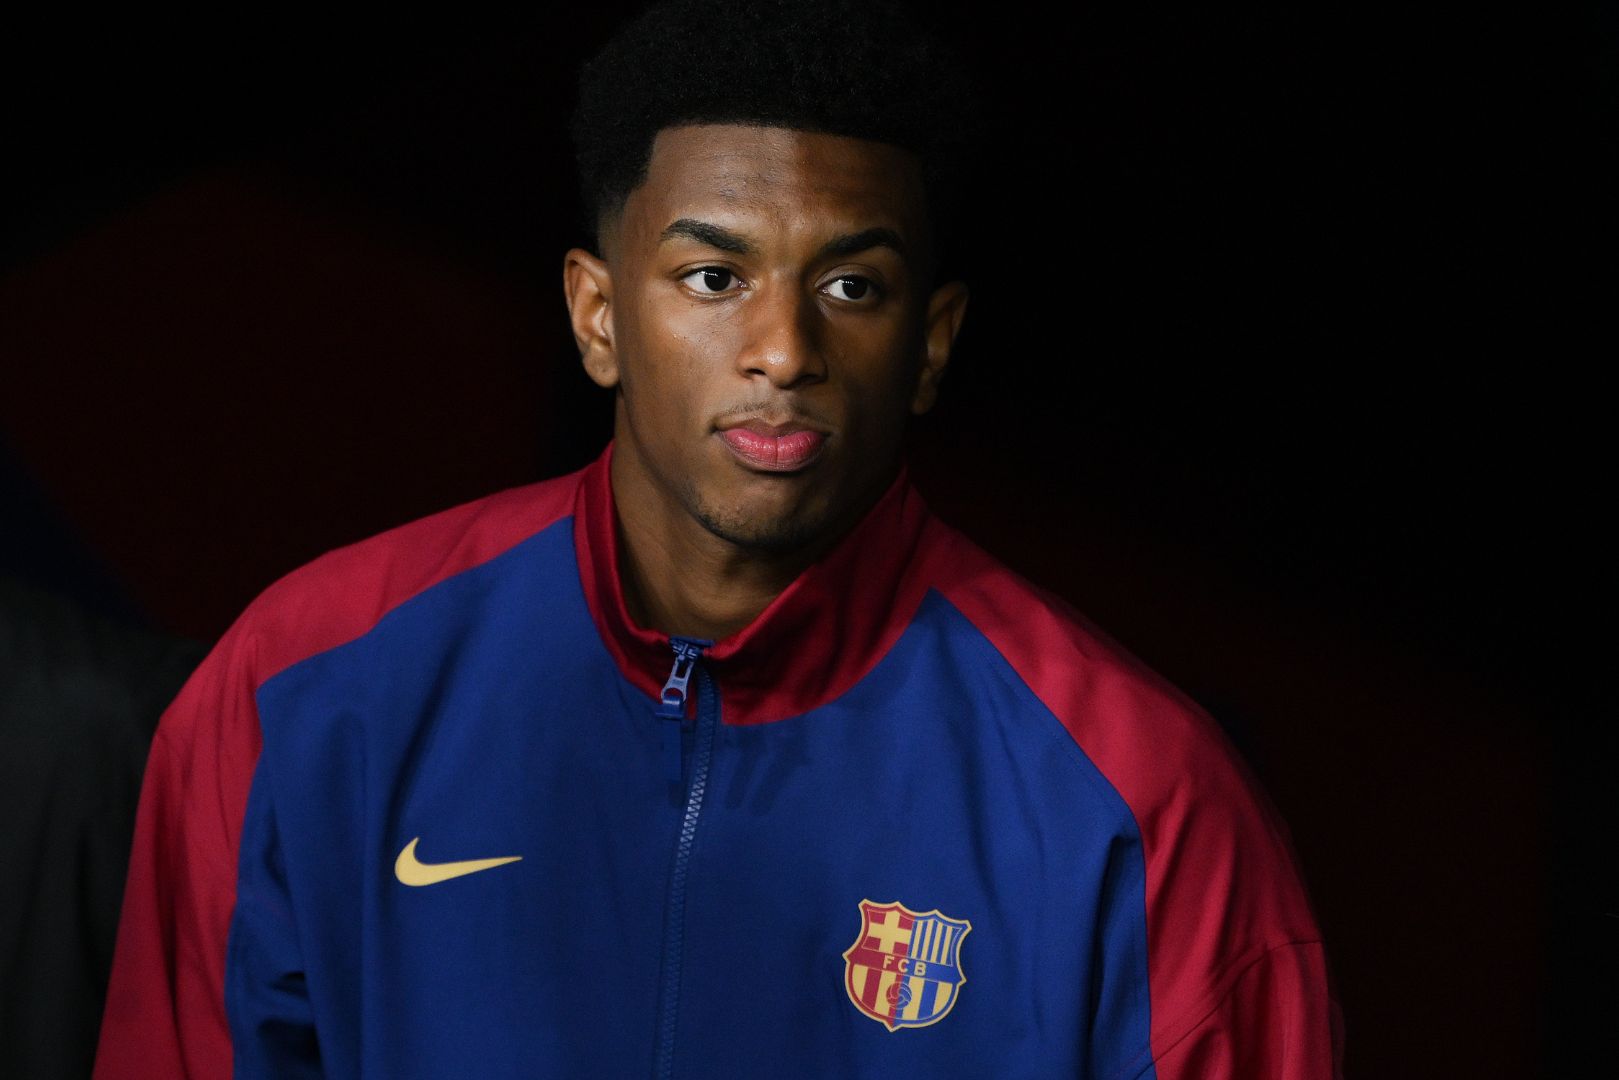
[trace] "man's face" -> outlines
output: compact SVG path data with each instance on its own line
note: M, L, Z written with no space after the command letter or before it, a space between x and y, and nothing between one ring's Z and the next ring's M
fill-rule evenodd
M929 409L965 305L966 291L958 282L930 291L925 195L916 158L898 147L840 136L744 125L694 125L665 129L656 138L646 180L630 194L621 214L602 231L605 263L577 250L568 254L567 289L586 369L599 384L617 388L614 465L616 490L656 498L664 512L686 515L711 533L738 545L779 553L797 550L851 526L894 475L906 415Z

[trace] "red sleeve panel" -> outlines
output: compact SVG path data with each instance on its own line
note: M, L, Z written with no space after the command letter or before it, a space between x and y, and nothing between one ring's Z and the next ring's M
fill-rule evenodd
M1341 1015L1325 989L1329 985L1325 957L1320 941L1276 946L1228 977L1229 986L1207 1012L1180 1035L1154 1036L1156 1075L1161 1078L1195 1077L1210 1080L1245 1080L1250 1077L1305 1078L1341 1076Z
M254 659L239 621L193 676L161 719L146 767L98 1051L97 1078L230 1076L231 1060L222 996L225 944L234 892L236 840L261 742L251 700Z
M1335 1076L1341 1054L1319 935L1283 824L1218 726L1197 705L1106 638L1065 602L1008 571L962 535L951 531L936 577L940 591L991 641L1124 799L1136 820L1144 853L1151 1054L1132 1075L1177 1078L1265 1077L1324 1078Z
M233 1061L223 997L226 945L235 898L240 832L262 742L254 695L263 682L293 664L364 634L390 609L446 579L490 559L572 512L578 473L498 494L418 521L324 556L276 583L256 600L223 637L162 716L145 772L96 1063L96 1080L230 1076Z

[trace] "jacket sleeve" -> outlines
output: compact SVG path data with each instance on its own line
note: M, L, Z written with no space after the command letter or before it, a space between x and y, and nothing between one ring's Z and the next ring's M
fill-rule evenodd
M1179 1030L1158 1047L1153 1063L1133 1075L1168 1080L1243 1080L1262 1077L1277 1080L1324 1080L1342 1077L1342 1017L1337 1002L1331 997L1324 953L1320 941L1282 944L1265 951L1229 975L1204 1008L1181 1021Z
M1206 757L1201 773L1177 769L1187 780L1174 786L1175 794L1142 812L1148 831L1147 939L1151 990L1151 1070L1122 1074L1168 1080L1332 1080L1341 1076L1342 1024L1325 952L1285 825L1240 764Z
M1190 728L1182 741L1184 757L1169 766L1174 780L1138 803L1147 850L1146 925L1152 1005L1151 1052L1156 1080L1330 1080L1341 1075L1342 1027L1323 944L1286 826L1247 768L1208 723L1203 741Z
M154 1077L211 1078L232 1076L233 1045L226 1007L227 947L237 895L244 818L263 742L253 696L258 682L257 646L245 615L222 639L165 712L155 735L145 772L95 1066L95 1080ZM255 845L269 845L275 837L261 829L250 840ZM267 848L249 853L261 865L275 857Z

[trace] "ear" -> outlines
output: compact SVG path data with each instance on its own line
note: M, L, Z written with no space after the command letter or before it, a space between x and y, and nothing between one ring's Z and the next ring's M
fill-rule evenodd
M574 248L566 253L564 267L564 289L573 331L585 371L591 379L604 389L618 385L620 374L615 347L611 307L612 281L608 263L584 249Z
M937 288L930 296L924 331L925 349L923 367L911 406L912 413L919 415L930 411L937 398L939 384L947 367L953 345L964 318L968 297L968 287L961 281L952 281Z

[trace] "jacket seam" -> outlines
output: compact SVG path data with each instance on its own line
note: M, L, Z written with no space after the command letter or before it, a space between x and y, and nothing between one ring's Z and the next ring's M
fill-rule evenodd
M1228 969L1215 983L1228 982L1225 991L1209 1001L1206 1006L1195 1011L1194 1018L1158 1050L1154 1051L1149 1032L1149 1045L1143 1051L1149 1059L1137 1066L1140 1055L1114 1074L1114 1080L1138 1080L1189 1037L1233 995L1246 976L1280 950L1322 944L1322 938L1310 938L1282 942L1265 949L1245 962Z

